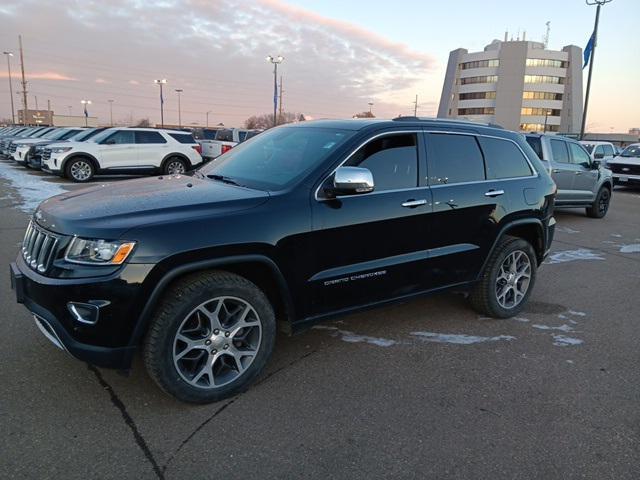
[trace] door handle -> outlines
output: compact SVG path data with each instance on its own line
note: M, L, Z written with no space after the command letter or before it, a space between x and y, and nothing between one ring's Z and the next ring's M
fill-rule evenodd
M425 199L415 200L411 199L404 202L401 205L406 208L413 208L427 204L427 200Z
M491 197L495 197L503 195L505 193L504 190L490 190L484 194L486 195L484 196Z

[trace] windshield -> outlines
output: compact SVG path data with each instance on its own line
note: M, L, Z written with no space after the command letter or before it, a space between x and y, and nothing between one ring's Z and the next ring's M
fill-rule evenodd
M631 145L624 149L620 156L625 157L640 157L640 144L636 145Z
M214 162L206 165L200 169L201 173L209 177L262 190L279 190L298 180L317 166L349 138L353 135L353 131L324 128L304 127L279 127L263 133L233 148L221 156Z
M65 130L62 129L55 129L51 131L42 136L43 139L55 139L59 138L56 136L61 134L59 133Z
M116 131L112 129L107 129L90 138L88 141L98 143L106 138Z
M52 128L45 128L38 131L34 134L31 136L34 138L39 138L44 137L44 135L52 130Z

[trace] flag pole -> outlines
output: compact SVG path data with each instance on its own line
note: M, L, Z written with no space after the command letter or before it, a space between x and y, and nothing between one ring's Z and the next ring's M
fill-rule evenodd
M596 14L593 34L593 43L589 59L589 70L584 105L580 135L580 141L584 138L586 123L589 100L593 68L595 53L597 42L600 9L602 5L611 1L612 0L586 0L587 5L592 5L597 4Z

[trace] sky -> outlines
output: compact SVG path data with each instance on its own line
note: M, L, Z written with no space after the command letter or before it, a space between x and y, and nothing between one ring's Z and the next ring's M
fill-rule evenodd
M556 50L572 43L583 48L591 33L596 10L582 0L492 1L457 0L441 1L397 0L393 3L370 0L253 0L71 1L4 0L0 7L0 49L15 52L12 63L14 93L20 90L17 34L23 34L29 107L46 108L48 99L56 113L82 115L81 99L92 100L89 113L108 123L110 99L115 123L148 118L154 123L160 120L159 93L153 79L165 78L165 123L178 123L177 89L181 89L182 124L204 124L208 111L210 125L240 126L251 115L272 112L274 72L265 55L284 55L279 71L283 78L283 110L302 113L309 118L347 118L370 107L378 118L412 114L417 93L419 116L435 116L449 52L459 47L478 52L493 39L526 34L527 39L541 41L548 21L552 22L548 47ZM589 131L622 132L640 125L640 0L614 0L602 8L587 126ZM6 66L0 65L0 119L11 116ZM16 94L16 109L21 104Z

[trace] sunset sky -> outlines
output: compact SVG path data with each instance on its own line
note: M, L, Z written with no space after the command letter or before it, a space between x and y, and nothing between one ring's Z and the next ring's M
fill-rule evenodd
M527 39L541 41L547 21L551 21L550 48L559 49L571 43L584 47L592 31L595 9L581 0L540 0L535 2L458 0L446 2L401 0L395 2L355 1L269 0L243 1L224 0L144 1L65 1L4 0L0 8L0 48L15 52L12 62L14 93L19 90L18 33L23 35L30 108L35 107L35 95L42 110L49 99L56 114L82 114L81 98L93 101L90 112L104 122L109 121L108 99L113 99L114 121L145 118L159 123L158 87L152 83L154 78L166 78L165 123L177 123L177 88L182 89L182 124L204 124L207 110L210 122L239 127L248 116L272 111L272 71L264 56L269 54L285 56L280 70L284 78L284 108L314 118L349 117L372 106L379 118L412 113L415 93L419 95L419 115L435 116L449 51L459 47L479 51L494 38L502 39L506 30L515 36L526 30ZM587 130L625 132L632 127L640 127L640 0L615 0L603 7ZM0 118L11 117L5 58L0 66ZM22 105L16 95L16 108Z

